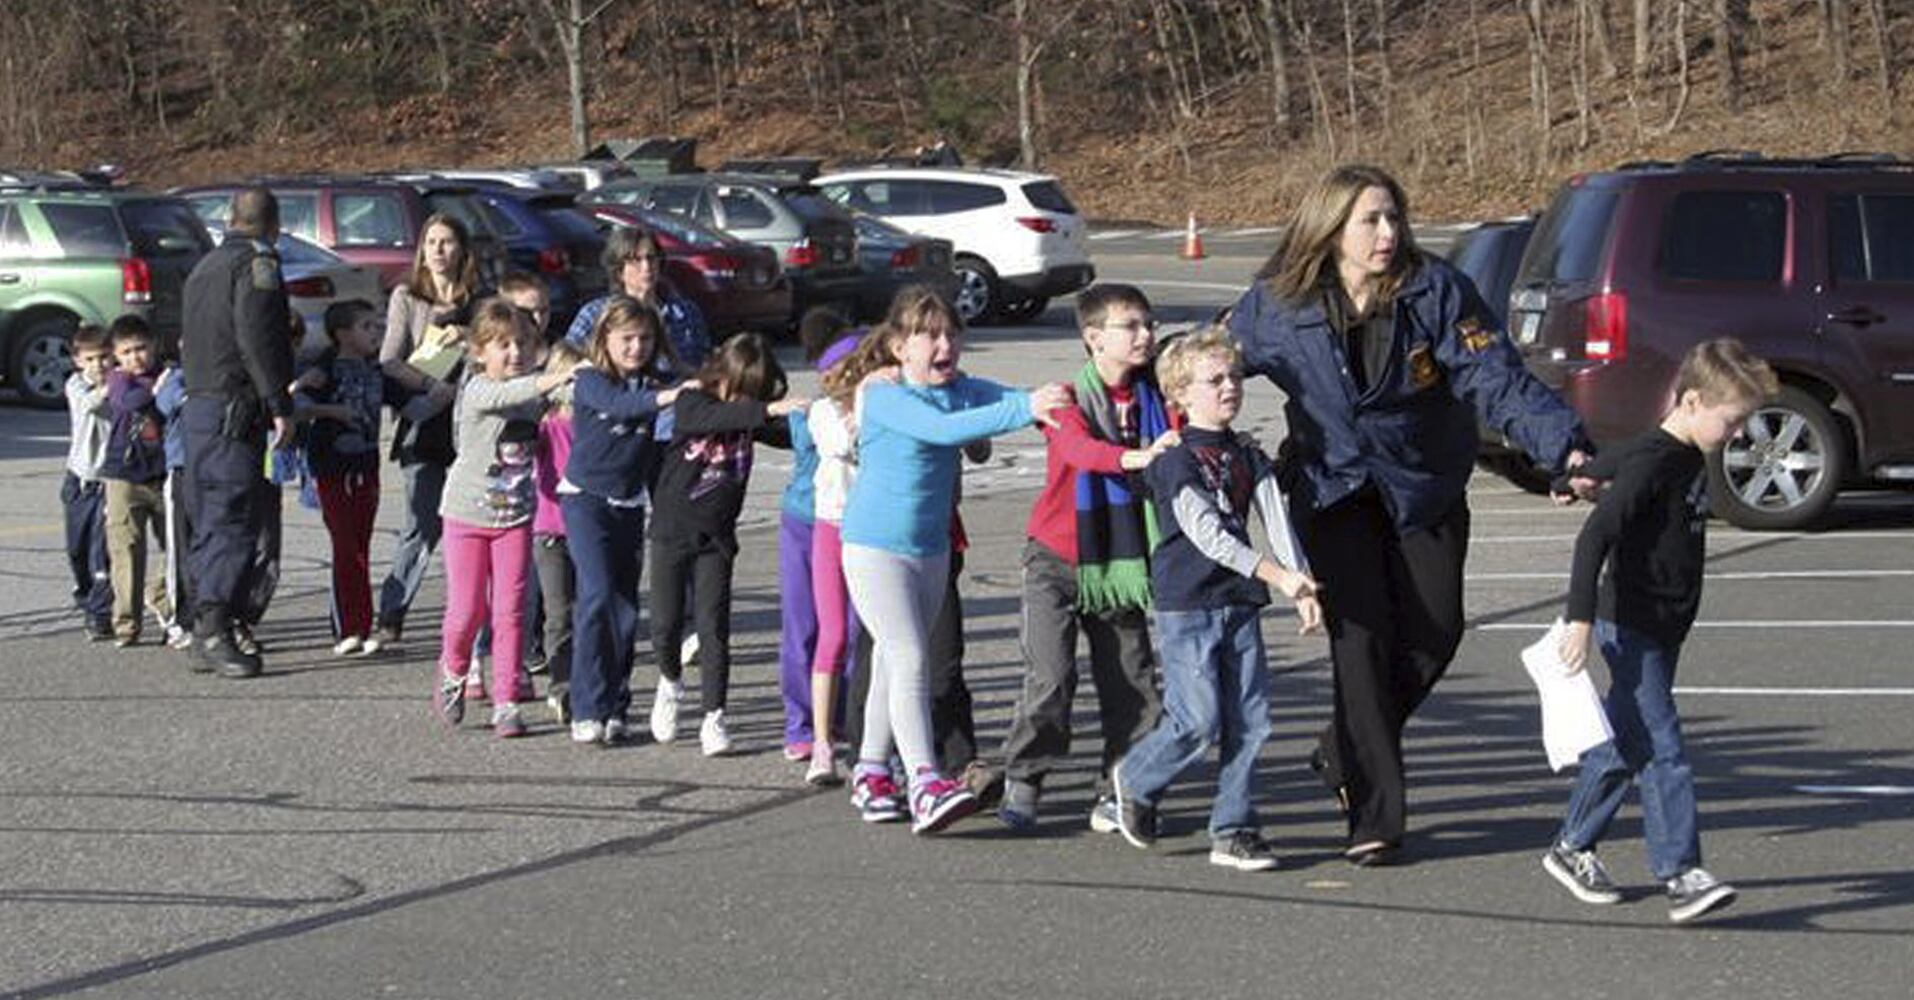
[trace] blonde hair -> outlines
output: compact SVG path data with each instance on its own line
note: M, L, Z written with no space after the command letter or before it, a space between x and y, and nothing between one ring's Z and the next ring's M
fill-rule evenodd
M1206 325L1171 339L1158 355L1155 371L1158 385L1166 398L1175 402L1193 381L1195 366L1200 359L1213 356L1224 357L1232 369L1240 369L1243 362L1240 348L1225 328L1217 325Z
M640 368L646 371L654 370L661 355L675 362L675 354L672 350L662 316L655 308L624 295L615 295L609 299L593 325L589 342L588 361L597 370L616 377L622 375L610 353L608 340L611 330L633 325L643 326L647 329L650 351Z
M1336 167L1302 198L1291 216L1276 249L1257 275L1279 299L1297 306L1317 295L1325 280L1335 278L1340 237L1361 194L1369 188L1382 188L1391 195L1399 215L1394 256L1375 287L1377 303L1390 303L1409 276L1423 264L1423 256L1415 243L1409 220L1409 200L1398 182L1381 168L1362 164L1348 164Z
M1697 344L1687 352L1678 371L1674 396L1678 402L1689 390L1696 390L1704 402L1714 404L1743 400L1761 402L1772 398L1780 392L1779 382L1771 367L1762 359L1750 353L1742 342L1732 337L1722 337Z
M585 352L569 341L561 338L548 348L545 366L547 372L557 374L566 374L589 362Z
M529 341L536 336L524 314L508 301L499 297L491 297L481 301L474 310L472 328L469 337L469 346L473 353L483 349L489 344L509 338L518 338Z

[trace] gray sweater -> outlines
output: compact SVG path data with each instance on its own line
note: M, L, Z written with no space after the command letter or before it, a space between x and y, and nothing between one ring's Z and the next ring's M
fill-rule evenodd
M534 469L537 424L546 406L534 374L499 382L477 372L465 380L453 409L458 454L448 473L439 511L441 516L481 528L505 528L529 523L535 508Z
M66 469L82 481L91 482L98 479L105 460L111 421L105 386L89 386L81 373L75 372L69 376L64 388L70 416L70 442Z

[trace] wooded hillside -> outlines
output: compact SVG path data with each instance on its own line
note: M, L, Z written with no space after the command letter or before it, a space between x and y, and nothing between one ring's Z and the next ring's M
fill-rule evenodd
M1913 0L548 0L9 0L0 6L0 164L58 168L117 161L147 185L265 171L504 163L569 157L575 144L567 102L574 63L592 136L696 135L706 161L739 154L866 156L948 138L974 162L1029 163L1059 173L1092 216L1173 221L1192 208L1207 222L1267 220L1332 161L1380 161L1404 177L1423 217L1510 212L1534 206L1568 172L1728 146L1804 155L1860 148L1910 153L1908 64L1914 57Z

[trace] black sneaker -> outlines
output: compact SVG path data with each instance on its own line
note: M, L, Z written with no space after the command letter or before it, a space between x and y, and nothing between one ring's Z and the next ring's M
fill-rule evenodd
M1266 871L1278 868L1278 860L1265 841L1252 830L1239 830L1223 838L1213 839L1209 859L1212 864L1233 868L1242 871Z
M1694 867L1666 883L1666 892L1670 906L1669 917L1672 922L1684 923L1711 911L1729 905L1738 894L1732 886L1719 880L1703 868Z
M230 636L224 633L216 633L198 639L195 645L195 651L199 660L206 668L203 672L218 671L222 676L233 679L244 679L258 676L262 670L262 665L257 655L248 655L238 648Z
M262 651L262 647L253 634L250 626L242 622L234 622L232 626L232 640L237 649L246 656L255 658L259 657Z
M376 635L382 645L389 646L396 644L402 639L403 623L397 619L382 619L377 626Z
M1157 834L1157 816L1154 808L1138 802L1126 792L1121 775L1121 762L1111 768L1113 794L1116 804L1118 830L1126 841L1137 848L1146 850L1154 845Z
M1622 894L1593 850L1574 850L1559 842L1552 846L1542 859L1543 868L1582 902L1593 904L1612 904L1621 901Z
M86 635L90 642L108 642L115 640L115 633L109 620L90 620L86 626Z

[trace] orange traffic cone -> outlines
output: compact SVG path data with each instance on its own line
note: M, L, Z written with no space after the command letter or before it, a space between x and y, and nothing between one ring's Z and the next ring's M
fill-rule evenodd
M1193 210L1188 216L1185 237L1180 256L1186 260L1198 260L1205 259L1206 255Z

